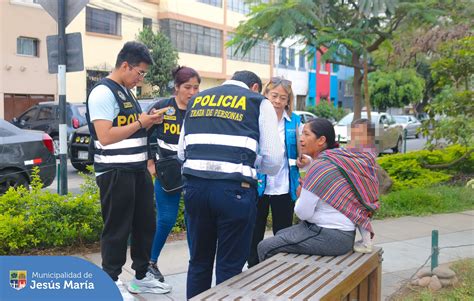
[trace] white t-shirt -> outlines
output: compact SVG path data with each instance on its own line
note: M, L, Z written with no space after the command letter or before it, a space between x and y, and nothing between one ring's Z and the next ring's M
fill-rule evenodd
M90 121L92 122L95 120L107 120L112 121L119 115L120 109L118 104L112 91L107 86L103 85L99 85L92 90L89 96L88 102ZM108 171L103 172L96 172L95 175L96 177ZM127 90L124 86L121 86L125 93L129 94Z

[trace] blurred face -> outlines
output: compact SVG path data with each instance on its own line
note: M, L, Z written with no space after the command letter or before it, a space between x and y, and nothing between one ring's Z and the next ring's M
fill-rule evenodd
M300 138L301 149L303 153L315 158L319 155L318 154L326 148L326 137L322 136L318 138L311 130L309 124L305 124L303 130L302 134Z
M268 91L266 95L265 95L270 101L274 107L276 112L280 114L282 114L285 109L285 108L289 103L289 95L284 88L280 85L279 85Z
M129 62L125 62L122 64L123 70L123 74L122 78L123 84L126 88L130 89L134 88L137 84L143 80L147 73L149 66L145 63L141 63L134 66L127 63Z
M183 83L179 86L175 86L176 94L176 99L181 102L185 104L187 104L188 103L190 98L196 94L199 93L199 82L197 78L198 77L193 77L188 80L188 81Z
M368 133L368 129L366 124L358 124L351 126L351 144L354 146L358 147L367 148L371 146L375 137L373 137Z

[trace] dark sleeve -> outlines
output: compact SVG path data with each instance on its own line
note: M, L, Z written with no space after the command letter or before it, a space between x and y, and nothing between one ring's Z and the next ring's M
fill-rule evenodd
M148 158L151 159L155 160L156 158L156 154L157 152L156 147L151 146L151 141L156 142L157 130L157 125L153 125L147 132L147 146ZM147 113L150 113L152 109L160 109L164 107L165 100L160 100L155 103L155 104L151 106Z
M158 101L150 107L147 113L149 113L153 110L151 109L160 109L164 107L164 105L165 101L163 100L159 100L161 101Z

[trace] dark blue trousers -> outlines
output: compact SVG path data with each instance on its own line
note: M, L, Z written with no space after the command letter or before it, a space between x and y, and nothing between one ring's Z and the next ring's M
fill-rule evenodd
M248 257L256 215L257 191L252 187L242 187L242 183L236 181L220 180L213 180L194 177L188 177L184 192L185 210L187 219L190 253L190 258L187 279L187 299L191 298L211 287L214 259L216 259L216 285L240 273Z

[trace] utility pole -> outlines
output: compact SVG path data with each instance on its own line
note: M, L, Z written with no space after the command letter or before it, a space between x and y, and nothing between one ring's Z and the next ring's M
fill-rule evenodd
M90 0L36 0L43 8L58 24L58 35L47 36L48 68L48 72L52 74L57 73L59 105L59 157L60 161L58 179L59 184L58 191L59 195L64 195L68 193L67 176L67 152L66 97L66 72L84 71L81 33L71 33L66 35L65 30L68 25L87 4Z
M68 193L67 176L67 136L66 113L66 36L65 32L66 24L66 0L58 0L58 87L60 124L59 125L59 146L60 172L59 174L60 180L59 195L65 195Z

